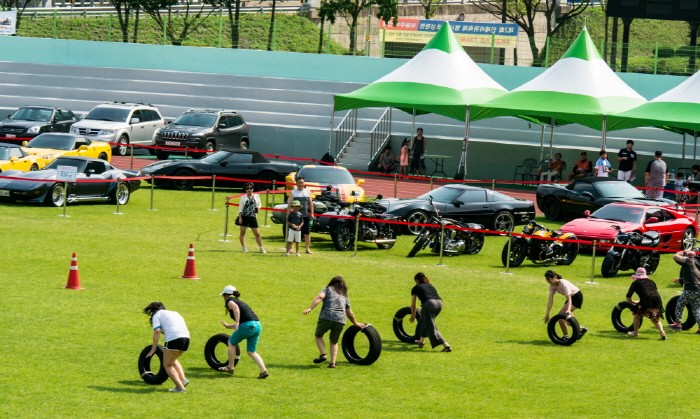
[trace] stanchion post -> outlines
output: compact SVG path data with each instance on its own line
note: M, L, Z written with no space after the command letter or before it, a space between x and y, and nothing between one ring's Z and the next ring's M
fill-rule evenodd
M217 211L214 206L215 199L216 175L214 175L216 174L212 175L212 189L211 204L210 211Z
M61 216L65 218L68 217L67 214L67 208L68 186L68 181L64 182L63 207L63 213Z
M119 215L123 214L120 212L120 206L118 192L119 185L122 179L121 178L117 178L117 184L115 192L116 210L114 213L115 215Z
M444 239L444 232L445 228L444 226L444 222L441 222L440 233L440 246L439 261L438 266L443 266L443 259Z
M218 241L223 242L229 242L228 238L227 240L228 235L228 231L229 213L229 207L228 202L229 204L229 199L227 196L225 203L225 208L226 206L225 213L225 218L224 229L223 238Z
M149 210L154 210L154 186L155 182L154 175L151 175L150 190L150 206Z
M354 251L353 256L356 256L357 254L358 237L359 233L360 217L360 212L358 207L358 213L356 214L355 223L355 232L354 247Z
M397 194L398 178L398 174L394 174L394 198L397 198Z
M134 153L133 147L133 144L129 144L130 152L130 169L134 170L133 169Z
M586 282L592 284L597 284L597 282L593 281L595 269L595 262L597 247L597 241L593 239L592 250L592 263L591 268L590 281Z
M495 179L492 179L492 191L496 190L495 189L496 181Z
M433 179L434 178L430 177L429 184L429 190L432 190L433 188Z
M268 218L269 198L269 188L266 188L265 203L265 207L264 226L267 227Z

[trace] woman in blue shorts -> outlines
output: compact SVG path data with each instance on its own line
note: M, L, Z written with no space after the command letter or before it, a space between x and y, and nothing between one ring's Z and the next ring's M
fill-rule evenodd
M227 310L234 322L230 324L221 320L221 324L228 329L234 329L233 334L229 337L228 348L229 364L218 369L233 375L236 356L236 346L245 339L247 341L246 348L248 354L256 363L259 367L260 371L258 379L266 379L269 375L263 360L256 351L259 338L262 328L258 317L248 305L240 300L240 292L232 285L226 286L221 294L225 301L225 306Z

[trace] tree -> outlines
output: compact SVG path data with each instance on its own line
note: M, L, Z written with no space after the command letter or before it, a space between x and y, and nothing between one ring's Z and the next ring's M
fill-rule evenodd
M173 12L172 7L178 4L178 0L141 0L141 7L157 24L165 33L172 45L180 45L187 37L190 32L194 31L213 13L214 8L205 13L204 9L206 5L203 1L198 9L194 4L194 0L186 0L184 10L181 14L180 10ZM173 21L173 15L177 15L181 21L176 25ZM162 14L161 10L165 11L165 15Z
M424 9L424 14L426 19L431 19L435 14L442 0L419 0L420 4Z
M270 19L270 23L268 40L267 49L268 51L272 51L272 46L274 35L275 14L276 10L276 1L278 0L272 0L272 6Z
M225 8L228 14L231 30L231 48L235 49L239 48L240 36L240 27L239 29L240 16L241 0L205 0L205 2L215 7Z
M482 0L474 5L480 9L486 11L499 18L505 16L507 21L511 21L515 23L526 33L533 58L533 66L541 66L545 57L545 50L540 50L535 41L535 19L539 13L543 14L546 21L546 35L549 40L562 26L566 22L584 12L593 0L582 0L572 3L567 12L561 13L560 0Z
M16 16L15 29L18 31L20 27L21 18L25 10L32 1L33 0L0 0L0 10L12 10L13 6L16 10Z
M139 0L110 0L110 2L115 9L116 10L119 24L122 35L122 42L128 43L129 18L132 10L137 10L140 8L140 4Z
M378 11L376 17L387 22L392 19L398 19L398 0L336 0L338 4L338 9L344 13L344 17L350 28L349 41L349 52L354 55L356 48L356 36L359 16L363 10L368 9L374 6L378 6Z
M323 47L324 27L325 21L327 21L334 25L336 18L336 14L340 12L341 10L337 1L331 0L324 0L321 4L318 13L320 20L320 27L318 48L318 52L320 55L323 51Z

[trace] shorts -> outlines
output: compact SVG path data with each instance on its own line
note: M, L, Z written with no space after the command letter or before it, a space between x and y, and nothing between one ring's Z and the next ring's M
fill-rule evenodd
M294 230L290 228L288 228L287 242L293 242L300 243L301 241L301 231Z
M325 319L319 318L317 324L315 335L317 337L323 337L324 334L330 330L330 342L334 344L338 342L345 325L341 323Z
M306 216L304 217L303 218L303 224L301 228L301 234L304 235L308 235L310 232L310 228L311 224L310 221L310 217Z
M241 216L241 222L240 226L243 227L254 228L258 228L258 224L257 219L256 217Z
M583 295L581 291L580 291L575 294L571 296L572 304L573 308L581 309L583 301ZM566 302L565 305L566 307Z
M190 342L190 338L178 338L167 342L165 342L164 348L173 351L182 351L184 352L188 350Z
M626 181L630 181L633 172L631 170L629 171L618 171L618 180Z
M229 343L234 346L238 345L244 338L247 342L246 347L246 352L256 352L258 341L262 328L259 321L249 321L239 325L238 329L230 336Z

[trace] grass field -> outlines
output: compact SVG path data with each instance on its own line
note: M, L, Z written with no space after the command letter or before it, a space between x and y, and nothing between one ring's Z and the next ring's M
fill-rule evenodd
M592 256L580 255L572 266L553 268L582 288L586 301L577 318L590 329L584 339L567 348L550 343L543 322L547 293L543 268L529 262L505 275L499 259L504 237L489 237L481 254L444 259L444 266L437 266L438 258L425 252L407 260L412 238L403 236L391 251L360 243L357 256L335 251L328 237L313 237L314 254L283 258L280 226L262 227L268 255L241 252L235 235L229 243L222 242L225 192L218 192L215 211L210 211L211 193L206 190L187 192L155 190L154 211L150 211L149 190L137 191L119 216L109 205L69 205L67 219L58 208L10 204L0 205L0 225L4 226L3 262L0 266L2 372L0 376L0 414L4 417L183 417L229 416L244 417L560 417L627 417L646 414L662 417L689 417L698 415L693 401L684 398L694 379L686 373L700 337L688 332L672 334L662 343L647 319L637 340L614 331L609 316L615 303L624 299L632 271L611 280L599 277L600 258L596 263L596 284L588 284ZM383 338L383 351L377 363L365 367L348 364L340 354L338 369L332 370L310 363L317 353L313 337L318 308L307 317L299 314L333 275L346 277L353 309L361 322L373 323ZM136 368L138 353L150 342L151 330L142 308L155 299L184 315L192 336L191 350L180 359L191 382L187 394L168 394L171 382L152 387L142 382ZM209 336L226 331L218 323L226 318L220 292L227 283L235 285L260 317L264 328L258 349L272 375L266 380L257 380L257 367L245 354L233 377L210 369L203 359L203 347ZM437 324L455 350L451 354L400 343L392 333L391 322L395 310L408 305L415 272L426 271L446 304ZM665 302L681 289L670 282L679 269L667 254L654 276ZM77 254L82 291L64 290L73 251ZM189 243L194 244L199 280L181 280ZM558 310L564 299L559 295L554 303Z

